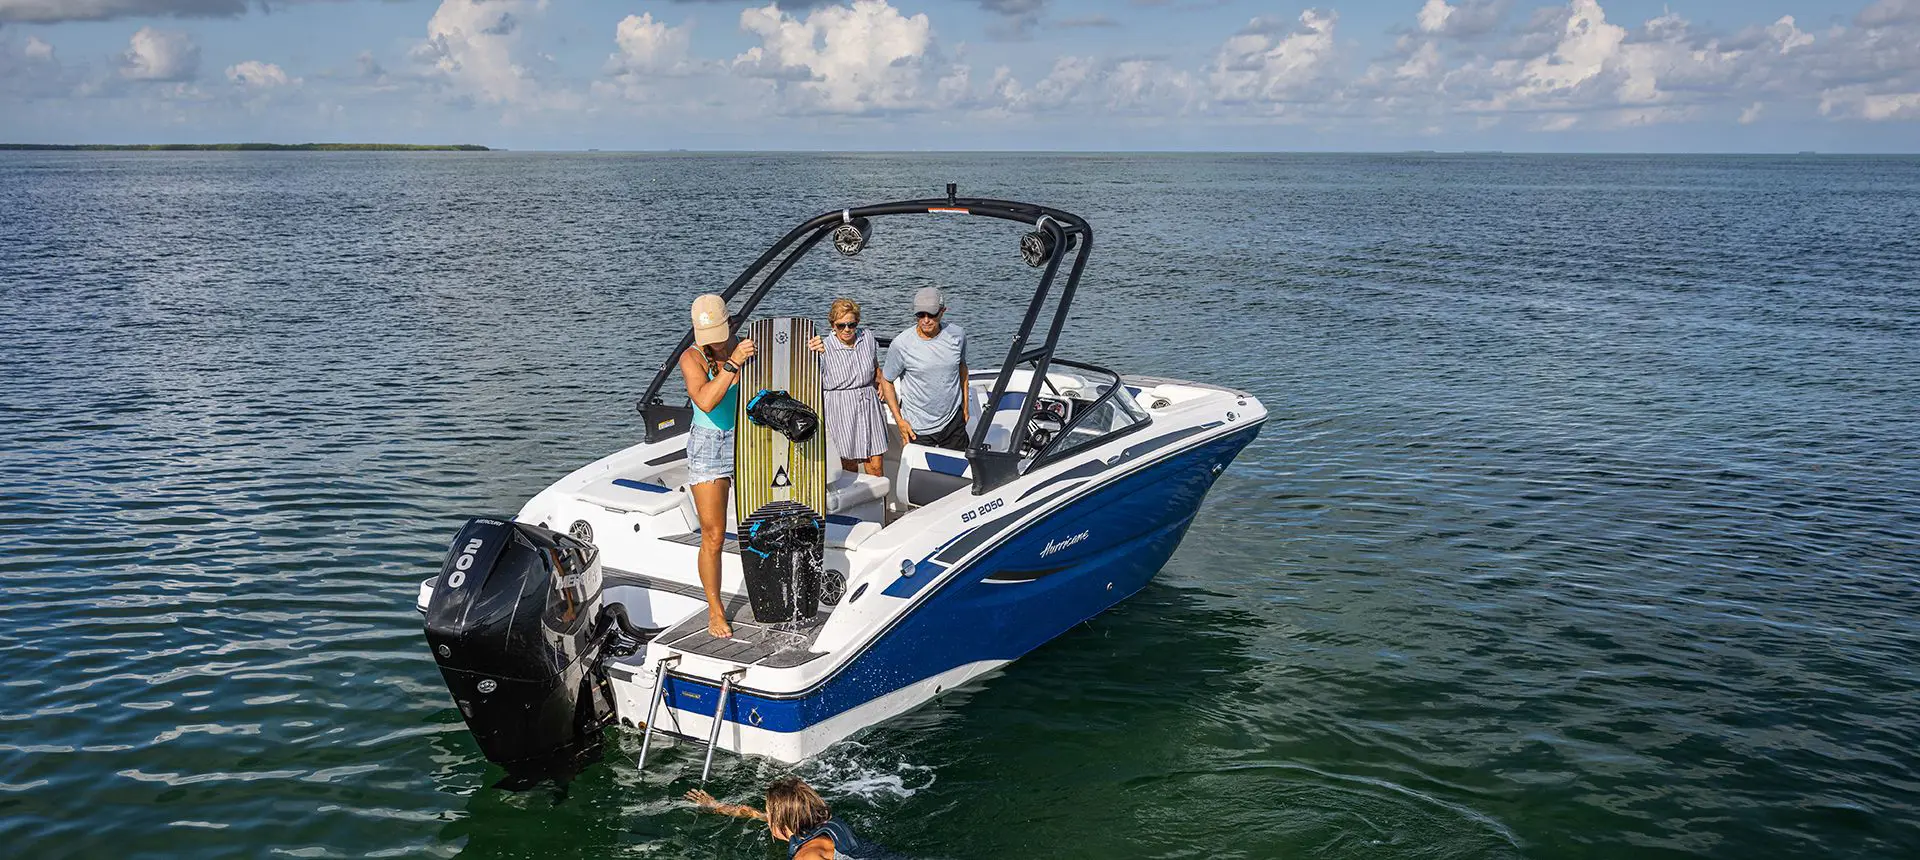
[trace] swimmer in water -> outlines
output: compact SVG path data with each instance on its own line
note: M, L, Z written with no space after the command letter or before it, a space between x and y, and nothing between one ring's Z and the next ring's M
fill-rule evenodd
M789 776L772 781L766 792L766 812L746 805L723 804L701 789L690 790L684 797L702 810L743 818L765 821L772 836L777 840L787 840L789 860L830 860L865 857L860 843L846 824L833 817L824 799L802 779Z

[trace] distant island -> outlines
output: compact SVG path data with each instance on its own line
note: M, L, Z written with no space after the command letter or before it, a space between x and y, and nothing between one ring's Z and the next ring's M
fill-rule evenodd
M0 150L71 151L447 151L480 152L491 151L489 147L470 144L441 145L366 143L315 143L291 144L257 143L182 144L17 144L0 143Z

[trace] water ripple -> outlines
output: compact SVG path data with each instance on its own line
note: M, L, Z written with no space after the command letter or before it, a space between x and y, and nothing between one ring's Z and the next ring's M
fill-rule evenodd
M1065 342L1077 356L1142 373L1198 377L1258 392L1274 419L1223 479L1159 582L1124 606L991 676L799 767L862 832L919 856L1380 856L1913 855L1920 852L1920 589L1920 163L1912 159L1353 156L252 156L245 154L5 154L0 166L0 562L0 690L0 836L26 856L764 856L763 830L685 809L700 750L668 744L644 776L628 765L639 739L615 732L607 761L563 790L499 793L422 648L412 594L466 514L510 511L548 481L636 437L630 406L693 293L717 286L788 223L847 201L921 196L944 182L1082 211L1102 237ZM859 272L971 272L948 286L983 355L995 355L1031 281L1004 234L886 223ZM814 313L842 292L865 302L876 325L905 327L902 280L854 278L826 263L796 270L774 312ZM721 756L711 790L746 803L781 767Z

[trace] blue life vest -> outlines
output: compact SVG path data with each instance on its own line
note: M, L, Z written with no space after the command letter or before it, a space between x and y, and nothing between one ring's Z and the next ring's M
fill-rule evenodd
M837 819L831 819L825 823L800 834L793 835L789 840L789 860L797 855L799 851L806 843L823 835L831 837L834 843L834 857L838 860L842 858L860 858L865 856L860 850L860 843L847 825Z

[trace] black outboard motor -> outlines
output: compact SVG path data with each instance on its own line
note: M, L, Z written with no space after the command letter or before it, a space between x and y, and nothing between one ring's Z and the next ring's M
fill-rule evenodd
M483 753L518 780L555 772L598 753L602 729L613 713L611 692L598 666L609 623L601 608L602 570L597 549L566 534L503 519L471 518L453 541L424 617L426 637L454 699Z

